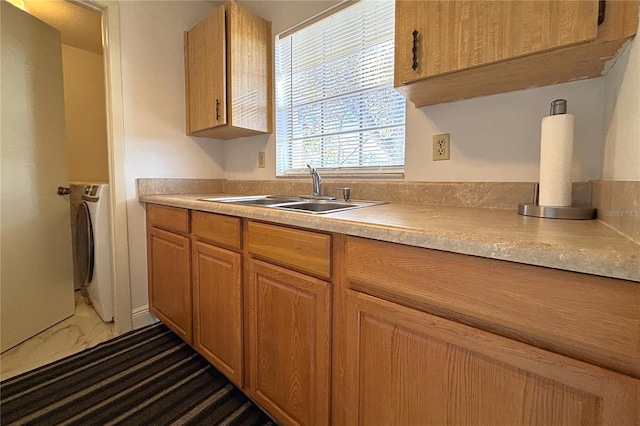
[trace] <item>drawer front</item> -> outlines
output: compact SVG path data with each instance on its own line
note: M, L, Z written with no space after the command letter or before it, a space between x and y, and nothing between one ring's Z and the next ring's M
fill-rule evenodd
M195 237L206 240L228 247L239 249L241 248L241 222L239 218L235 217L196 211L192 211L192 232Z
M640 285L626 281L452 253L352 237L348 237L346 245L346 273L349 287L355 290L479 327L547 349L610 368L640 378Z
M185 209L159 205L151 204L147 204L147 225L156 227L182 234L189 234L189 211Z
M248 250L252 254L298 270L325 278L331 278L331 236L329 235L254 222L248 222Z

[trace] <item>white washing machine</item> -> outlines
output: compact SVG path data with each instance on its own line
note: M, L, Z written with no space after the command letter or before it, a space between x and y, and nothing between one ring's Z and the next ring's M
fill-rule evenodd
M113 322L113 285L111 263L111 257L109 184L86 184L82 196L83 201L80 205L77 212L77 227L76 250L78 269L83 286L87 290L89 298L95 309L104 322Z

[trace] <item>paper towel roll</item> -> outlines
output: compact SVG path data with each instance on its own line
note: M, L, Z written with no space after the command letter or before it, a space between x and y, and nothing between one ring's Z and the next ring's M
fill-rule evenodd
M542 120L541 133L539 192L539 205L552 206L572 206L572 165L573 147L574 117L570 114L559 114L544 117Z

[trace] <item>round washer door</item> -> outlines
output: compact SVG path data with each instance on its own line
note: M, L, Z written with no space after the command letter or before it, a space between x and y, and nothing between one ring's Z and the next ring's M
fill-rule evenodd
M77 211L76 220L77 231L76 238L76 258L81 282L85 285L92 281L94 265L94 239L91 219L87 203L83 202L79 207Z

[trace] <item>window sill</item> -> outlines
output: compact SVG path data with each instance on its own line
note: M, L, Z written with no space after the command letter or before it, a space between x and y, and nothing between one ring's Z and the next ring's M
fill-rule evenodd
M395 169L379 170L346 170L324 169L316 169L322 178L339 179L377 179L404 180L404 169L394 168ZM309 170L301 170L299 171L291 171L284 174L277 174L275 179L296 179L309 177Z

